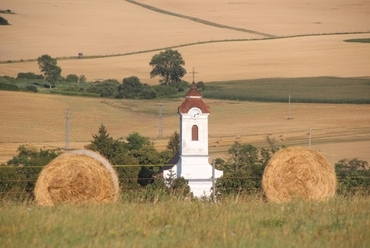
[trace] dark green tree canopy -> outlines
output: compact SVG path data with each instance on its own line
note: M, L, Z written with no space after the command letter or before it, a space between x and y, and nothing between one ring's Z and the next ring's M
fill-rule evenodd
M179 152L180 148L180 137L178 132L176 130L170 137L170 138L166 147L170 152L171 150L172 156L173 156Z
M124 78L122 84L118 86L117 93L115 97L117 98L136 99L151 99L156 98L157 95L154 89L149 86L149 85L141 83L138 77L134 76L130 76L132 77Z
M37 59L37 60L39 67L41 71L44 75L46 80L51 83L55 82L59 79L61 78L61 73L62 69L57 65L57 60L46 54L41 56Z
M186 70L181 66L185 65L185 61L183 59L181 54L176 50L167 49L166 51L162 52L153 56L149 64L153 67L152 71L150 73L151 78L158 76L161 77L160 82L165 85L173 85L180 81L182 77L186 74Z

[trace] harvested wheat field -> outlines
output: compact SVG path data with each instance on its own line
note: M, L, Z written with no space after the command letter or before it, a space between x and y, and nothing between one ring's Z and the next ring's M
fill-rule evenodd
M70 147L74 149L80 149L92 140L92 134L96 134L101 123L103 123L113 138L125 137L135 131L152 139L158 149L164 149L170 136L175 130L179 131L179 118L177 110L183 99L161 101L157 100L118 100L28 93L0 91L0 110L1 116L0 131L1 135L0 150L0 163L5 162L16 154L17 147L22 144L29 143L44 149L65 148L65 141L66 109L68 108L71 115L70 124ZM308 131L311 125L312 133L312 147L323 152L330 162L334 163L343 158L357 158L370 161L370 105L340 104L313 104L295 103L290 105L290 118L288 121L288 103L262 103L214 100L204 99L205 103L210 106L211 110L209 122L209 149L211 158L224 157L230 146L236 141L244 143L250 143L257 146L268 146L264 136L268 135L283 145L295 145L308 146ZM158 139L158 103L162 103L163 121L163 138Z
M344 0L302 1L282 0L242 1L210 0L198 1L142 0L138 2L121 0L61 0L57 1L39 0L26 1L16 0L1 0L0 10L10 10L16 14L1 14L11 25L1 26L0 59L0 75L16 76L20 72L31 72L40 73L36 59L45 53L57 58L63 76L70 74L85 75L89 81L114 78L120 81L125 77L136 76L144 83L158 84L158 78L151 79L149 62L152 56L167 47L175 48L183 55L188 73L195 67L197 81L207 82L250 78L335 76L340 77L368 77L370 64L370 43L343 42L347 39L370 38L370 2L362 0ZM164 148L168 137L179 128L176 111L182 100L170 101L164 105L164 139L157 139L158 117L158 101L121 101L20 93L0 92L1 123L0 128L0 162L4 162L16 153L17 145L29 142L41 147L64 147L65 111L68 106L72 114L71 123L71 148L81 148L91 140L91 135L97 132L99 126L102 122L114 138L124 137L134 131L154 139L158 148ZM296 104L292 109L293 120L287 120L287 105L279 103L258 103L205 100L211 108L209 141L211 156L222 156L235 140L265 146L264 137L269 134L287 145L307 144L307 131L311 125L313 131L312 142L313 148L328 154L329 162L335 162L344 157L356 157L370 161L370 115L369 105ZM193 75L187 74L184 79L191 82ZM77 59L78 52L84 54L84 59Z
M45 53L58 58L76 56L79 52L87 56L96 56L116 55L172 47L178 50L184 56L187 72L194 67L199 72L198 79L204 81L225 80L254 78L312 76L368 76L370 45L358 43L347 43L342 40L356 38L369 38L370 3L362 0L351 1L347 0L333 1L329 0L300 2L286 0L272 1L210 1L163 1L155 0L138 2L156 8L149 8L135 4L131 1L117 0L100 1L96 0L85 0L75 1L65 0L54 2L43 0L24 1L18 0L3 0L1 8L11 10L17 14L5 15L11 25L0 27L2 34L2 41L0 45L0 61L11 61L35 59ZM90 80L113 78L120 80L133 75L138 76L144 83L157 84L158 80L149 78L150 68L148 64L155 51L116 57L85 59L59 60L63 76L72 73L79 75L83 74ZM39 72L36 61L19 63L6 63L0 65L0 75L16 76L20 72L30 71ZM190 46L178 47L183 45L210 41L221 41L216 43L195 44ZM191 76L187 75L184 79L191 82ZM283 38L262 40L266 38ZM234 41L240 39L244 41Z

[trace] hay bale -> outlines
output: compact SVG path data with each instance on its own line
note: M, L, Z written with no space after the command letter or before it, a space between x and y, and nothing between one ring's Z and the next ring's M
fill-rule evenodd
M263 189L268 200L274 202L287 202L293 199L320 200L324 200L334 196L336 191L337 182L334 168L321 153L306 148L296 147L290 147L277 151L271 158L264 171L262 182Z
M37 180L34 193L38 205L51 206L61 203L103 202L113 202L117 200L119 196L119 191L118 178L116 173L109 161L99 154L88 150L77 150L60 155L48 164L42 171Z

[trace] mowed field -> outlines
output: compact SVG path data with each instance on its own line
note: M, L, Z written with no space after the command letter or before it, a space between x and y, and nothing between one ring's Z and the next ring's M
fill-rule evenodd
M121 100L76 97L41 94L0 91L0 109L1 115L0 132L1 136L0 151L0 163L5 162L15 154L19 145L29 143L37 147L46 149L65 148L66 109L69 108L70 118L70 134L71 148L78 149L89 143L101 124L105 125L112 138L124 138L132 132L138 132L143 135L151 138L158 150L164 149L171 134L175 131L179 131L179 117L176 110L184 99L155 101ZM332 164L343 158L357 158L370 161L370 105L340 104L291 104L289 113L288 103L261 103L215 100L205 99L206 104L210 106L211 112L209 119L209 144L210 158L214 159L218 157L227 158L226 152L235 141L252 144L258 147L264 147L268 145L265 139L266 134L277 141L279 145L293 145L308 146L309 139L308 132L311 126L312 131L311 138L312 148L323 152ZM159 123L159 102L162 106L163 137L158 139Z
M44 53L58 58L58 65L62 67L62 76L70 74L85 75L90 81L114 78L120 81L125 77L138 76L143 83L158 84L158 78L151 79L149 62L153 55L167 47L173 47L183 55L186 71L197 70L196 81L206 82L254 78L335 76L344 77L370 77L370 43L343 42L347 39L370 38L370 2L364 0L312 1L299 2L290 0L234 1L219 0L189 1L174 1L144 0L138 1L165 11L159 12L122 0L81 0L77 1L65 0L56 1L40 0L25 1L17 0L2 0L0 6L2 10L11 9L16 14L0 14L12 25L1 26L0 61L0 75L16 76L20 72L40 72L35 60ZM0 136L0 162L4 162L12 156L19 144L30 142L39 147L64 147L65 129L65 110L69 107L72 115L70 123L72 148L80 148L91 140L91 135L96 132L102 122L114 138L124 137L134 131L153 139L160 150L164 148L168 138L179 126L176 112L183 99L163 102L163 139L158 139L158 101L122 101L35 94L0 92L1 113ZM332 163L340 159L356 157L370 161L370 105L295 104L291 106L292 119L288 121L288 104L217 101L206 99L211 108L210 125L210 149L211 157L225 156L225 152L235 140L263 147L265 135L270 134L287 145L308 145L307 130L312 127L312 147L325 152ZM74 59L80 51L86 56L122 55L113 57ZM191 20L185 17L199 18L212 24ZM187 74L184 79L191 82L193 75Z

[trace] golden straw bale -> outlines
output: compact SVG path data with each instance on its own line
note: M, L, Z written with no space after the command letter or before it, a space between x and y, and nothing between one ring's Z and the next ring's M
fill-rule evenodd
M263 189L268 200L274 202L287 202L293 199L320 200L324 200L334 196L336 191L337 184L335 172L334 168L321 153L306 148L296 147L290 147L277 151L271 158L264 171L262 182Z
M109 161L99 154L88 150L77 150L60 155L48 164L42 171L37 180L34 193L38 205L48 206L52 206L59 203L71 203L94 202L113 202L117 200L119 196L119 191L118 178L116 173Z

